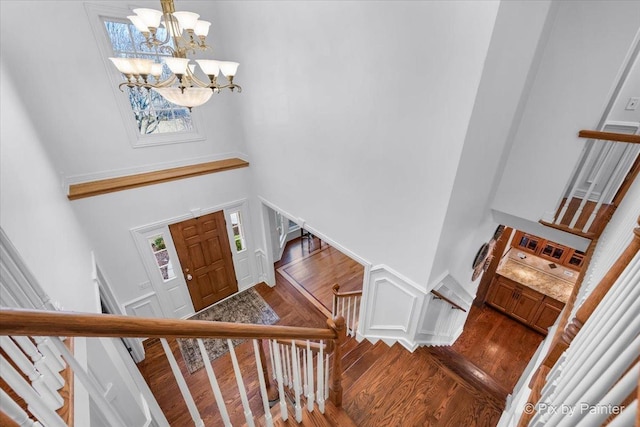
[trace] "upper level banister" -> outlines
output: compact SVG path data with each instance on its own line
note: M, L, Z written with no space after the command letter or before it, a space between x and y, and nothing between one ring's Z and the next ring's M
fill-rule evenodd
M357 291L339 292L339 290L340 286L338 284L334 284L332 288L333 294L336 296L340 297L357 296L362 296L362 290Z
M304 340L293 340L277 339L276 342L282 345L291 345L292 341L296 343L294 344L301 349L307 349L307 342ZM314 353L319 353L321 346L325 352L329 352L326 345L314 342L309 342L309 349Z
M138 317L114 315L61 312L40 310L7 309L3 307L0 311L0 334L11 335L75 336L90 337L153 337L176 338L245 338L294 339L337 339L337 333L331 329L233 323L204 321Z
M581 130L578 135L580 138L584 138L602 140L631 143L640 143L640 135L623 134L590 130Z
M445 296L439 292L434 290L429 291L436 296L437 299L441 299L452 305L452 308L458 309L464 311L462 312L467 312L467 310L462 307L461 306Z

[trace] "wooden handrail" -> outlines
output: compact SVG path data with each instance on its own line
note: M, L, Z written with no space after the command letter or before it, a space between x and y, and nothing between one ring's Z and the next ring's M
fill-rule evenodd
M325 329L287 326L247 324L196 320L188 320L153 318L100 314L75 313L40 310L0 309L0 334L5 335L75 336L90 337L147 337L170 338L244 338L293 339L338 339L338 333L330 328Z
M464 311L462 312L467 312L467 310L462 307L461 306L445 296L439 292L434 290L429 291L436 296L437 299L441 299L452 305L452 308L458 309Z
M334 296L339 297L360 296L362 296L362 290L357 291L339 292L339 288L341 287L337 283L333 285L332 289Z
M307 342L303 340L292 340L277 339L276 342L282 345L291 345L293 341L298 348L303 349L307 349ZM328 349L327 345L322 344L313 342L315 343L309 343L310 350L314 353L319 353L321 346L324 352L331 353Z
M562 354L569 346L576 335L580 330L584 324L592 314L627 266L640 249L640 227L636 227L633 231L634 235L632 240L610 269L580 307L578 309L574 318L565 327L557 341L553 343L552 347L544 361L543 364L550 368L555 364ZM640 225L640 216L638 219L638 225Z
M613 141L619 142L634 143L640 143L640 135L634 135L606 132L590 130L580 130L578 136L582 138Z

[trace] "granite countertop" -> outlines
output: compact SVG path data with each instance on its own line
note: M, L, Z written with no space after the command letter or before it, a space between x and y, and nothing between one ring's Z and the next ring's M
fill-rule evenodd
M512 280L559 301L566 304L572 291L574 284L572 281L564 280L534 268L521 262L519 262L509 257L505 257L500 263L496 273L502 276Z

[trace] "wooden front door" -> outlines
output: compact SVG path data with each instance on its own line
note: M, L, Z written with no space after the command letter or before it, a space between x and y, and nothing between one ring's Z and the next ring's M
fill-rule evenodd
M229 296L238 291L238 289L223 211L219 211L211 214L170 225L170 230L195 311L203 309L220 300Z

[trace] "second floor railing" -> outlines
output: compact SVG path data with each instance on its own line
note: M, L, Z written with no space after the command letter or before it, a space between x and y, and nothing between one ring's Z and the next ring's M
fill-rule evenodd
M46 385L58 379L55 371L66 362L87 390L103 417L114 426L126 426L118 411L104 395L99 384L73 355L59 337L138 337L159 338L191 418L195 426L205 426L202 417L168 342L169 338L196 338L222 423L231 427L230 415L203 340L210 338L227 340L230 355L246 425L254 427L257 417L252 412L248 399L249 393L255 394L256 390L247 391L243 374L255 369L258 379L258 390L264 411L263 424L273 426L269 402L279 401L281 418L286 421L288 393L293 396L295 420L301 423L303 410L324 412L326 398L338 407L342 405L341 366L341 345L347 335L343 317L327 320L327 328L312 328L187 320L163 319L95 314L86 314L41 310L1 309L0 314L0 332L2 348L11 361L2 356L0 360L2 377L16 395L26 402L30 414L23 410L3 391L1 396L3 412L20 425L33 425L36 420L45 426L67 426L55 410L63 404L55 392L59 384ZM46 365L36 367L37 360L31 363L19 348L22 343L26 352L33 352L33 337L47 336L50 357ZM255 357L255 366L240 366L232 342L234 338L251 340ZM20 370L31 374L27 382Z
M554 219L550 222L540 221L545 225L592 239L599 236L640 170L640 135L583 130L579 132L580 137L591 139L583 151L562 199L559 203Z
M360 309L362 298L362 290L358 291L340 292L340 287L337 283L332 286L333 296L332 317L340 316L344 318L346 323L347 335L355 338L358 327L360 315Z

